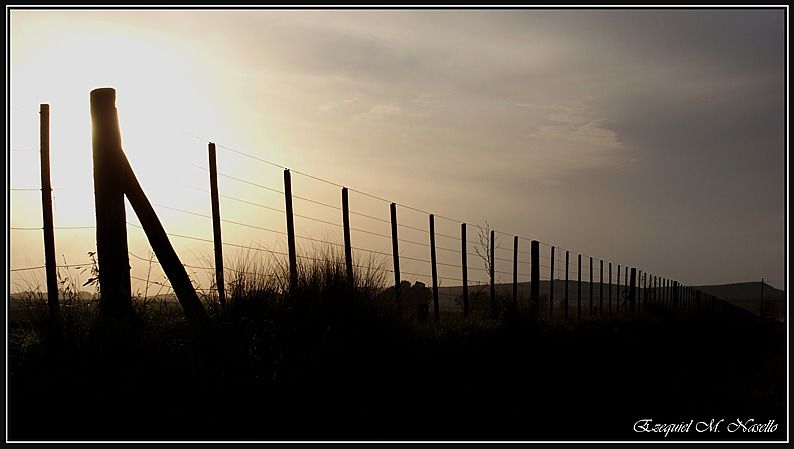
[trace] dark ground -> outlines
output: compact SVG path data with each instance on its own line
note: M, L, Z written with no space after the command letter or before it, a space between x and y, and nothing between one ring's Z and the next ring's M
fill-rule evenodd
M640 319L531 326L522 320L497 326L463 325L442 330L413 330L384 319L342 327L309 319L283 322L243 319L216 320L208 330L192 331L180 320L156 321L124 339L107 337L108 333L95 329L86 339L63 343L66 349L51 351L49 343L25 342L26 330L11 325L8 389L8 439L13 440L215 440L640 440L663 440L663 434L633 432L634 422L648 417L656 423L720 420L753 419L760 424L772 419L779 425L773 433L696 433L671 434L666 440L785 440L787 435L786 325L754 320L713 320L702 315L675 319L661 313Z

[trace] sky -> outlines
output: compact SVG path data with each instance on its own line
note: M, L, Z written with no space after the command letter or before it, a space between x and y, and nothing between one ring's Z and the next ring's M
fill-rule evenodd
M428 211L436 214L442 286L456 284L460 221L470 223L469 240L478 241L476 224L498 229L497 280L511 279L512 235L521 235L519 281L529 280L529 239L541 240L545 268L551 244L555 245L558 273L563 252L629 266L691 285L765 280L780 289L786 281L786 10L695 10L336 10L209 10L10 10L9 234L11 269L44 265L40 231L13 228L41 227L40 193L25 188L38 188L38 106L50 103L57 259L66 265L87 263L95 245L89 105L89 92L96 87L116 87L124 150L168 233L212 239L206 142L217 142L224 242L283 251L285 222L283 196L264 187L283 191L282 166L292 168L298 245L309 255L315 239L341 242L341 212L331 207L340 205L339 187L302 175L307 174L352 188L350 210L376 218L352 215L353 246L390 254L389 203L358 192L397 202L400 225L401 256L429 260L427 241ZM129 206L127 216L134 290L159 289L139 279L168 283L147 261L150 250ZM212 243L172 236L172 242L197 284L206 289L211 283ZM43 284L43 270L12 271L12 290ZM409 259L402 263L403 279L429 281L429 265ZM230 245L225 258L240 265L247 255ZM473 282L486 280L484 272L470 273ZM483 267L477 257L469 257L470 267ZM67 274L86 279L77 266Z

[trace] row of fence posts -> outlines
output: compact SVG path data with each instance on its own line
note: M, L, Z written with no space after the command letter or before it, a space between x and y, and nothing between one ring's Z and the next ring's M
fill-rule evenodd
M120 133L113 89L96 89L91 94L95 196L97 220L97 252L104 303L109 300L124 303L130 292L129 262L127 256L126 223L123 198L126 193L139 217L149 240L178 298L188 314L196 314L196 294L160 223L133 174L121 148ZM49 157L49 105L42 103L40 113L41 176L44 241L49 313L55 319L59 314ZM671 308L701 308L705 296L701 292L668 279L652 276L650 289L644 274L642 306L658 301ZM210 192L212 213L216 287L220 306L226 303L216 149L214 143L208 143ZM290 170L284 169L285 205L290 279L288 284L293 291L297 287L298 273ZM529 311L531 317L537 318L539 312L540 282L540 242L532 239L530 248L531 268ZM618 295L616 309L635 312L639 307L637 268L624 267L624 299L622 306ZM342 213L346 275L351 284L354 279L350 226L348 188L342 187ZM390 206L395 299L400 300L400 264L397 213L397 204L392 202ZM429 228L434 321L440 320L434 215L429 213ZM463 315L470 315L467 254L467 223L460 223ZM495 230L490 230L489 265L491 314L496 315L495 252ZM513 236L512 307L518 304L518 273L519 236ZM569 314L569 284L570 252L565 250L564 302L563 309L565 319ZM550 283L548 313L554 315L555 247L551 246ZM577 278L577 317L581 318L582 255L578 254ZM608 314L612 313L612 262L608 266ZM593 316L593 258L590 256L589 309ZM603 312L603 260L600 260L599 313ZM621 265L617 265L618 292L621 280ZM711 307L714 308L715 298L711 296Z
M617 310L635 312L651 303L658 302L671 307L676 306L679 288L683 299L682 306L689 306L700 302L700 293L687 287L681 287L677 281L651 276L651 287L648 286L648 274L633 268L625 267L624 301L622 307L618 297ZM220 226L220 210L218 196L215 143L209 143L210 186L215 244L216 278L220 303L224 304L223 289L223 259ZM295 245L295 231L293 217L291 176L289 169L284 169L285 208L290 274L290 287L295 288L297 281L297 257ZM532 239L530 248L531 266L529 306L530 316L537 316L539 312L540 282L540 242ZM348 187L341 187L341 194L345 262L347 278L352 282L354 269L353 265ZM440 320L440 312L434 213L429 215L429 239L433 309L435 322ZM395 297L399 302L401 295L401 283L397 207L397 203L390 203L390 217ZM461 249L462 301L464 317L470 314L468 283L467 242L467 223L460 223ZM495 230L490 230L490 239L488 271L490 292L490 310L493 315L497 314L495 272ZM512 308L516 308L518 304L518 271L519 237L513 236ZM554 309L555 246L550 246L551 258L548 314L552 317ZM582 318L582 255L578 253L577 288L577 318ZM567 319L569 312L569 251L565 251L564 315ZM595 316L593 266L593 257L589 257L589 314ZM604 260L599 260L599 293L598 314L603 313L604 287ZM608 313L612 314L612 263L608 262ZM620 286L621 265L617 265L617 285Z

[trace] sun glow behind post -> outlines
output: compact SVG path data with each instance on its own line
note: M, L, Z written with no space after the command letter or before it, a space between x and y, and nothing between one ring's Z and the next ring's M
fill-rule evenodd
M207 167L207 139L231 142L230 116L216 100L222 94L222 85L213 76L214 70L203 56L200 45L100 21L30 20L24 26L12 27L11 76L11 150L27 150L11 152L10 187L30 188L39 186L39 103L51 104L51 175L54 192L55 227L91 226L95 224L92 167L89 92L97 87L112 87L116 89L123 148L150 202L210 214L208 195L190 186L208 190L207 173L194 166ZM83 263L87 261L86 253L95 249L94 232L90 230L56 231L56 251L59 263ZM11 268L42 265L43 253L40 232L14 232L11 236ZM11 226L41 227L40 193L34 191L11 191ZM194 216L157 211L167 231L211 238L211 225ZM212 252L210 246L174 240L178 252L188 264ZM148 246L141 230L129 229L130 250L148 254ZM138 222L128 204L127 221ZM141 275L132 262L134 275ZM34 274L41 279L44 272Z

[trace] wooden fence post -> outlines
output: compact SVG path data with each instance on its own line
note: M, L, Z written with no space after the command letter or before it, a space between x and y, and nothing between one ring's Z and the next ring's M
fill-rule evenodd
M612 264L610 261L608 264L608 315L610 315L611 317L612 311Z
M40 104L40 171L44 248L46 281L48 300L48 310L50 322L54 325L53 330L60 322L60 317L56 260L54 233L54 223L52 207L52 193L50 173L50 104Z
M601 258L599 266L600 265L599 273L600 271L599 284L599 301L598 314L601 315L603 314L603 261Z
M621 276L621 266L619 263L617 266L616 293L616 311L619 312L621 311L621 303L622 305L621 298L623 297L622 292L620 288L621 284L620 280Z
M593 260L592 255L589 259L589 315L592 316L594 311L593 308Z
M394 276L395 280L395 295L398 302L400 301L400 288L401 281L400 276L399 257L398 234L396 203L390 203L391 224L392 242Z
M103 309L118 316L131 313L130 283L126 231L126 217L123 199L125 194L140 221L155 254L188 318L192 320L206 319L206 314L185 270L169 241L168 237L153 208L140 185L121 147L121 136L115 104L115 89L103 88L91 91L92 138L94 153L94 171L97 224L97 256L104 250L106 257L105 267L99 262ZM108 284L103 286L103 269ZM104 249L100 248L100 241L104 241ZM111 289L109 295L106 286Z
M464 312L464 317L467 317L469 313L469 309L467 277L467 248L466 225L465 223L461 223L461 259L462 281L463 304Z
M631 270L630 286L629 291L629 298L630 310L632 313L635 312L635 302L637 297L636 292L636 285L635 281L637 273L637 269L632 267Z
M540 272L540 248L539 241L535 240L531 240L531 275L530 294L531 298L530 319L533 323L538 319L539 311Z
M120 316L131 314L131 295L130 272L126 226L126 213L124 199L124 184L119 182L124 169L121 159L123 156L117 111L115 105L115 90L110 88L91 90L90 101L92 128L93 173L95 200L97 256L98 261L101 308L105 315Z
M440 320L439 311L438 287L437 274L436 253L435 246L435 238L434 215L429 213L429 227L430 239L431 261L432 289L434 313L434 319L437 324Z
M223 251L220 214L219 207L219 196L217 180L216 148L214 143L210 142L208 145L210 184L211 202L215 262L216 280L219 302L222 307L226 305L224 275Z
M630 293L629 290L629 268L628 266L624 266L624 294L627 295ZM627 311L629 307L628 300L628 296L625 296L625 298L623 304L623 311Z
M577 277L578 275L577 290L577 318L581 318L581 254L578 254L578 270Z
M554 289L555 275L555 247L551 245L551 252L550 277L549 300L549 317L553 316Z
M290 291L294 291L297 287L298 270L297 265L297 260L293 211L291 181L291 175L289 169L284 169L285 202L286 220L287 224L288 250L290 277Z
M492 318L496 316L495 281L495 231L491 229L490 234L490 264L489 268L490 274L490 304Z
M566 250L565 255L565 276L564 299L564 314L566 321L569 316L569 252L570 251Z
M517 286L518 278L518 236L514 236L513 247L513 290L512 294L513 300L513 306L514 312L517 308L518 288Z
M346 270L347 281L350 286L354 285L353 265L350 226L348 189L346 187L342 187L342 202L343 224L343 232L345 256Z

